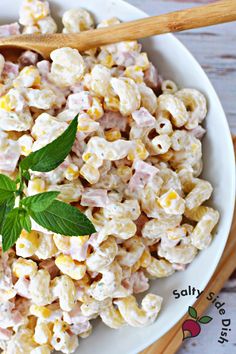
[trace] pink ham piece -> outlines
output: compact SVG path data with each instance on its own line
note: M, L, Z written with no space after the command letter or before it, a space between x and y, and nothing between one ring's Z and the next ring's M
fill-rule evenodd
M186 268L186 264L173 263L172 265L173 269L177 270L178 271L184 271Z
M47 77L50 71L51 66L50 62L46 60L42 60L37 63L37 67L41 76L45 78Z
M139 272L132 273L130 277L122 281L122 285L127 289L136 294L141 293L145 291L149 288L148 278L144 275L143 271L137 271Z
M160 84L161 80L161 79L158 74L158 72L155 66L151 63L150 64L149 68L145 71L144 76L144 81L146 84L148 86L153 89L157 89Z
M87 320L88 322L88 317L84 316L81 311L79 302L74 307L70 312L64 312L63 317L64 321L65 321L69 324L78 324L85 323Z
M135 111L132 113L132 117L135 121L138 126L141 127L151 127L155 124L156 120L154 116L152 116L146 108L142 107L140 109Z
M18 74L19 72L19 65L17 64L12 63L8 61L6 61L4 65L2 76L5 77L6 77L13 80Z
M135 169L135 173L134 174L131 178L128 185L129 189L132 191L142 188L153 179L153 177L157 174L158 170L157 168L143 161L139 160L138 160L134 162L133 167Z
M106 111L102 118L99 121L100 125L105 129L117 128L118 129L121 131L125 131L127 126L127 118L123 116L118 112Z
M18 23L11 23L13 24L9 24L0 26L0 37L5 37L15 35L19 35L20 33L20 27Z
M16 168L18 161L20 157L20 148L18 142L13 140L7 140L7 145L3 151L1 151L0 156L0 170L10 172L14 172ZM1 146L2 145L0 141L0 148Z
M78 83L77 83L70 88L73 93L78 93L82 91L84 91L84 85L80 82Z
M39 57L37 53L33 52L28 50L29 51L26 51L20 56L18 60L21 67L23 67L32 65L36 65L37 61L38 61L38 57Z
M190 134L198 139L200 139L201 140L205 134L206 132L206 131L203 127L199 125L200 126L198 126L195 128L191 130L189 130L189 134Z
M10 340L13 333L12 330L1 328L0 329L0 341Z
M91 107L92 103L92 98L91 94L87 91L83 91L69 95L67 101L67 105L70 110L75 110L79 112L82 112L87 110Z
M108 204L109 200L107 195L107 191L103 189L100 189L86 188L82 194L81 203L82 206L97 207L104 207Z
M48 271L50 275L51 279L53 279L57 276L58 276L60 272L55 263L55 260L53 259L48 259L41 261L39 264L39 269L43 269Z

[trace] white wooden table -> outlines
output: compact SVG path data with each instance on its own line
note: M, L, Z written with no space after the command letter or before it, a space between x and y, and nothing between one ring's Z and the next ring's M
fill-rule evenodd
M176 35L192 53L206 72L218 94L224 108L232 133L236 134L236 22L200 29L177 34ZM216 319L213 323L209 325L208 329L203 331L199 337L184 344L177 354L203 354L207 353L222 354L236 354L236 272L219 295L220 299L227 304L225 306L232 319L231 332L228 343L224 345L217 343L217 337L219 334L220 324L214 307L210 308L208 313ZM125 0L128 2L140 8L150 15L155 15L198 5L198 4L212 2L212 0Z

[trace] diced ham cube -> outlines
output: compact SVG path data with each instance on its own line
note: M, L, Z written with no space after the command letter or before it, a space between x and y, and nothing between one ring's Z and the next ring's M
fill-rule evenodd
M29 51L26 51L20 56L18 60L21 67L29 66L32 65L36 65L37 62L39 57L37 53L27 50Z
M102 189L100 189L86 188L82 194L81 203L82 206L97 207L104 207L108 204L109 200L107 195L107 191Z
M39 71L40 75L44 76L42 77L47 77L50 71L51 66L50 62L46 60L42 60L37 63L37 67Z
M100 125L105 129L117 128L121 131L125 131L127 126L127 117L122 116L119 112L106 111L102 118L99 121Z
M17 64L12 63L8 61L6 61L4 65L3 72L2 74L4 78L5 77L6 77L13 80L18 74L19 72L19 65Z
M0 37L5 37L15 35L19 35L20 33L20 27L18 23L11 23L13 24L9 24L0 26Z
M69 109L72 110L76 110L79 112L81 112L87 110L91 107L92 103L92 98L91 94L87 91L80 91L82 92L75 93L68 96L67 103Z
M2 341L10 340L11 337L13 333L12 330L1 328L0 329L0 341L4 340Z
M155 66L151 63L150 64L149 68L145 71L144 76L144 81L146 84L148 86L153 89L157 89L160 84L161 80L161 79L158 74L158 72Z
M147 183L151 181L156 174L157 174L158 170L157 168L143 161L139 160L138 160L134 162L133 166L135 170L134 174L131 178L128 185L130 190L133 191L144 187Z
M189 134L193 135L195 138L196 136L196 138L201 140L205 134L206 132L206 131L202 126L198 125L197 127L191 130L189 130Z
M154 116L152 116L146 108L142 107L140 109L135 111L132 113L132 117L135 121L138 126L141 127L151 127L155 124L156 120Z

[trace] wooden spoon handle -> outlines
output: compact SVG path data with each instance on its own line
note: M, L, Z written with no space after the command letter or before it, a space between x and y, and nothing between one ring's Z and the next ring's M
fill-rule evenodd
M106 28L97 29L75 34L59 34L33 35L24 35L5 38L0 40L0 46L17 46L35 50L40 53L45 57L49 57L51 50L65 46L75 48L81 51L100 46L122 41L130 40L134 40L160 34L180 31L234 21L236 20L236 0L221 0L221 1L202 6L161 15L142 19L130 22L123 23Z

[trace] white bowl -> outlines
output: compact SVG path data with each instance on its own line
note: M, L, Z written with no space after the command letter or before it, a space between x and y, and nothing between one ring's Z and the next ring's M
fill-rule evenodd
M226 243L232 219L235 196L235 165L233 148L229 129L224 112L215 91L205 73L197 62L183 45L172 35L164 35L158 37L144 40L143 45L149 56L164 77L172 79L178 83L179 87L192 87L198 89L205 94L208 100L208 106L209 110L206 121L207 134L204 140L204 171L203 176L211 182L214 188L213 198L211 202L220 212L221 218L212 243L209 248L200 253L186 271L177 273L168 278L154 281L150 290L164 297L163 308L156 322L151 326L139 329L128 327L118 330L113 330L106 327L99 321L96 322L93 333L89 338L80 341L79 354L91 354L95 352L99 354L136 354L166 333L186 312L189 305L194 304L195 296L186 296L176 300L171 292L175 289L185 289L190 285L203 290L210 279L218 263ZM93 13L98 21L115 16L122 20L127 21L147 16L144 12L120 0L55 0L50 1L53 14L61 24L60 18L65 10L71 8L82 7L86 8ZM1 6L0 22L5 23L18 19L18 11L22 0L1 0Z

